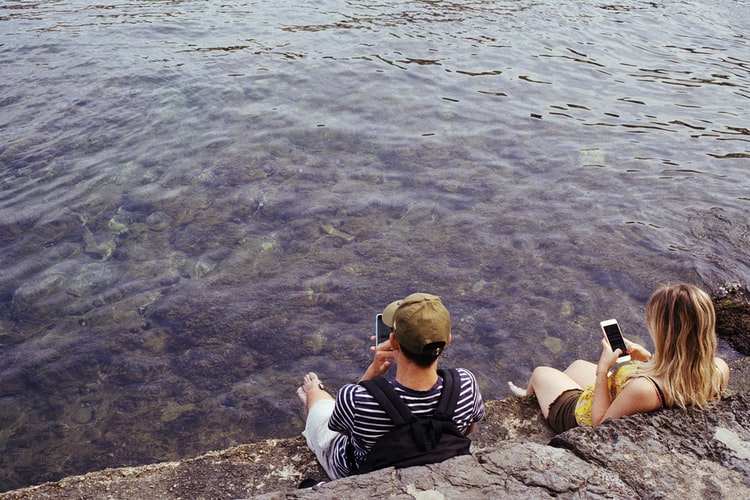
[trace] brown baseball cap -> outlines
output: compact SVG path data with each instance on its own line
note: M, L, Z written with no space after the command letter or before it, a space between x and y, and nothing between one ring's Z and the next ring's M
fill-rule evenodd
M451 323L449 313L442 303L440 297L425 293L414 293L401 300L395 301L388 305L383 312L383 321L393 329L398 343L410 352L420 355L439 355L450 340Z

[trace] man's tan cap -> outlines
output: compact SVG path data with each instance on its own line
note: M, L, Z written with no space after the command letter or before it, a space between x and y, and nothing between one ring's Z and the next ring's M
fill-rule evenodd
M400 345L413 354L422 355L438 355L449 341L451 328L449 313L442 303L440 297L425 293L413 293L405 298L391 303L383 310L383 321L394 330L396 338Z

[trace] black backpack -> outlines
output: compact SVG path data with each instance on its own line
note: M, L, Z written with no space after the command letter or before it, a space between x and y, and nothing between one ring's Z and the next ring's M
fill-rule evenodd
M470 454L471 439L462 434L451 419L456 407L460 391L460 376L455 369L437 371L444 381L442 393L435 414L428 416L415 416L401 399L386 379L382 377L360 382L373 396L397 426L377 440L361 465L356 469L353 446L349 443L347 451L350 474L362 474L391 466L399 468L436 463L457 456Z

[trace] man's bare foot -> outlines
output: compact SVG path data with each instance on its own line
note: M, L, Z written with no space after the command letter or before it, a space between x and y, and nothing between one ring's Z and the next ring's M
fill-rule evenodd
M303 380L303 384L297 390L297 394L303 403L307 405L308 399L308 392L313 389L322 389L322 385L318 377L315 373L311 372L304 376Z
M527 396L527 390L519 387L517 386L513 383L509 381L508 385L512 393L517 396Z
M307 393L304 391L302 386L300 386L296 391L298 396L302 402L303 404L307 405Z

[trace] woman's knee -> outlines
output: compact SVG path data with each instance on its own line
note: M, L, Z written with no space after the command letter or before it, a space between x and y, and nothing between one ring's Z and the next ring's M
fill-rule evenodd
M573 362L567 367L566 372L572 371L577 372L581 370L587 370L594 364L588 361L579 359Z
M533 371L530 380L530 386L537 387L544 384L545 381L550 379L550 378L558 376L561 372L554 368L546 366L537 366Z
M575 381L579 386L584 387L595 382L596 364L583 360L576 360L568 366L568 367L563 373Z

